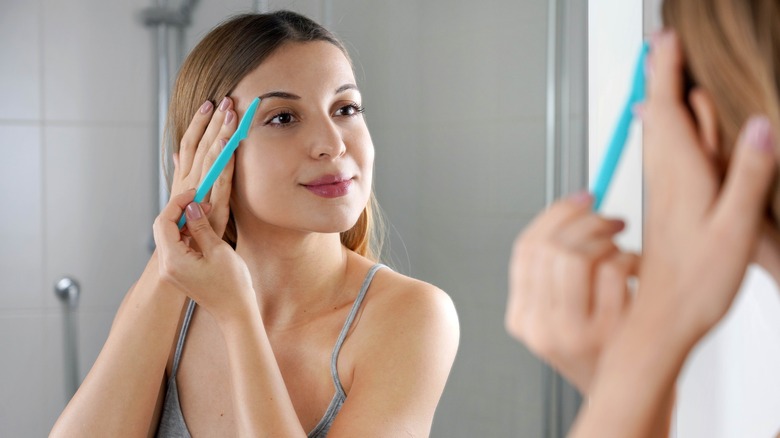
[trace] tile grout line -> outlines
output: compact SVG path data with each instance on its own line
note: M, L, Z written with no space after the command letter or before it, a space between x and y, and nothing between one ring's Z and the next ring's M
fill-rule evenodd
M46 125L45 116L45 43L45 20L43 4L44 0L37 0L38 14L39 50L38 54L39 58L40 73L39 80L39 102L40 106L39 113L40 125L39 138L40 144L41 192L41 220L40 224L41 230L41 264L43 281L41 294L41 303L42 309L46 307L46 294L48 278L47 252L48 248L47 235L47 208L46 197L47 193L46 186L47 179L46 166L46 154L47 146L45 130Z

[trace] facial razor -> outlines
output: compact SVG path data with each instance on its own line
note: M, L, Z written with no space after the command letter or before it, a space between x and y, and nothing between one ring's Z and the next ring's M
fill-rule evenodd
M642 46L634 72L631 92L624 106L602 161L600 169L590 191L594 197L593 211L598 211L606 195L628 138L633 118L633 107L645 100L646 91L645 74L645 64L650 45L646 41Z
M240 122L237 129L226 144L197 188L194 202L202 202L206 195L211 189L217 178L222 172L242 140L246 138L257 108L260 102L260 98L255 98L250 104ZM178 224L179 229L183 228L186 222L185 216L183 213Z

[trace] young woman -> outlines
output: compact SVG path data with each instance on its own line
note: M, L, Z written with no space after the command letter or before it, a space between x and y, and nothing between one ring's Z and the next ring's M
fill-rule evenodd
M511 287L506 319L508 330L556 367L590 397L575 426L572 436L668 436L668 420L677 376L690 350L728 311L749 262L759 263L780 283L780 190L775 183L780 144L780 4L776 0L665 0L662 10L668 30L654 37L649 71L649 99L640 111L644 120L645 174L648 194L642 259L618 251L611 239L623 224L592 214L587 193L560 201L539 216L517 241L511 267ZM627 278L638 274L639 290L633 304L628 297Z
M372 210L373 147L362 113L361 98L346 50L331 33L307 18L290 12L238 16L219 26L204 38L183 64L172 95L169 122L175 166L171 200L154 222L156 252L120 307L104 347L89 374L54 426L52 436L143 435L366 437L426 436L458 347L458 321L449 297L434 286L402 276L377 263ZM195 189L254 97L262 98L248 136L202 206L192 202ZM188 227L181 233L175 224L186 213Z

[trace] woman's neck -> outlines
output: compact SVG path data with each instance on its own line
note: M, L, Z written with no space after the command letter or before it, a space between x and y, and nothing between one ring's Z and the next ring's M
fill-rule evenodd
M275 230L257 235L243 236L239 233L236 251L245 261L251 274L261 314L266 325L286 326L300 321L303 314L309 319L320 311L331 307L331 303L339 300L344 290L343 286L347 277L348 250L341 245L339 234L307 233Z

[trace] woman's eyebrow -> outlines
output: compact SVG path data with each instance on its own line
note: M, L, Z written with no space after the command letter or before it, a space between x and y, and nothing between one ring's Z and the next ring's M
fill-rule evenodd
M347 90L353 89L359 92L357 85L349 83L350 84L345 84L341 86L336 90L334 94L338 94Z
M297 95L288 92L282 91L273 91L257 96L262 100L269 98L277 98L297 100L301 99L301 97Z
M271 91L258 96L262 100L270 98L277 98L295 100L299 100L302 98L295 94L289 92L283 91ZM358 87L354 84L345 84L341 86L336 90L334 94L338 94L347 90L353 89L359 92Z

